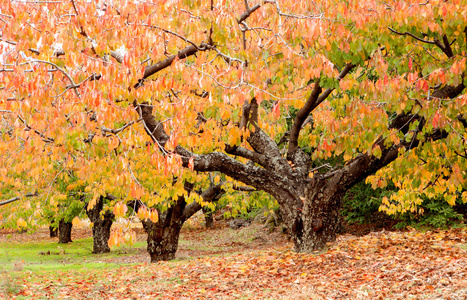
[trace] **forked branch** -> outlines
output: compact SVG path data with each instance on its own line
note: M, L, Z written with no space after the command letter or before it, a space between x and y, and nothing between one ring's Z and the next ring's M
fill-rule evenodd
M452 49L446 35L443 35L442 40L443 38L443 44L439 39L435 38L433 41L424 39L417 36L409 32L399 32L395 30L390 27L388 27L389 30L394 33L398 35L405 36L409 36L413 38L418 41L428 44L432 44L437 46L438 47L445 53L448 58L452 58L453 54Z
M288 157L295 152L298 148L298 138L303 124L311 112L319 105L330 95L334 88L328 88L323 93L318 81L316 82L313 89L311 94L307 100L304 105L297 114L290 134L288 154ZM340 82L355 66L354 64L348 63L342 70L337 78Z

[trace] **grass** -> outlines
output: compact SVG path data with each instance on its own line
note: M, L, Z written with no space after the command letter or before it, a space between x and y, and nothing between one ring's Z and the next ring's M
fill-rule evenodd
M0 272L23 271L71 270L110 268L121 266L123 264L105 262L106 259L122 256L122 252L126 252L125 255L130 255L136 252L140 248L145 247L146 242L137 242L130 248L126 247L124 251L118 249L106 254L92 254L92 238L77 240L68 244L59 244L55 242L38 242L16 243L0 243Z

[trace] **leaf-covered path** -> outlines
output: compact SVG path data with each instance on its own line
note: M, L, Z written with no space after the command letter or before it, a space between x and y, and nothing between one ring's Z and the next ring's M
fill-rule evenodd
M278 244L270 249L258 248L239 249L235 254L224 253L199 257L186 258L176 261L153 264L147 263L121 267L116 269L68 271L35 273L24 271L12 276L13 283L21 289L16 295L8 295L13 299L467 299L467 229L453 229L448 231L375 232L362 237L343 235L326 252L311 254L298 254L291 251L291 245L287 243Z

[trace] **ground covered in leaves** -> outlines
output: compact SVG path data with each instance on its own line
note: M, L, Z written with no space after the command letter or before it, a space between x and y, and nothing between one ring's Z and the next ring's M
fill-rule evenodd
M115 256L97 258L104 263L120 261L125 264L109 268L39 271L28 270L27 265L14 271L1 272L0 298L15 299L467 299L467 229L456 229L421 232L417 231L398 232L380 231L363 236L343 235L324 252L308 254L297 254L292 251L292 245L279 233L270 234L262 225L254 224L236 231L222 225L210 230L195 228L184 229L179 252L175 261L149 264L147 255L142 248ZM21 237L10 235L9 243L19 242ZM76 232L84 237L89 233L85 230ZM144 234L139 234L138 239L144 239ZM0 235L0 244L6 239Z

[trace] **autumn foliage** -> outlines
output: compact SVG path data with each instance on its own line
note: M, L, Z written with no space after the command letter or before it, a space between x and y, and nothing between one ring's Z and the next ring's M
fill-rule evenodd
M392 180L399 191L383 201L381 209L389 213L419 210L420 196L441 197L452 205L458 198L466 201L467 135L465 82L466 62L467 6L464 1L298 1L145 1L53 1L1 2L0 103L0 194L2 199L34 193L39 196L20 201L33 215L21 216L19 207L10 209L2 218L24 227L40 218L42 206L53 205L63 195L54 184L58 178L66 182L71 173L79 179L72 185L83 185L91 207L101 195L111 194L119 200L109 201L106 208L123 217L126 212L125 202L140 199L146 208L139 213L144 219L158 220L156 208L163 211L180 195L188 202L201 201L199 194L186 192L184 182L197 182L202 186L232 179L268 192L278 200L290 231L303 229L304 234L297 234L297 246L309 235L315 237L335 223L319 217L325 210L309 216L305 212L313 210L311 191L326 190L324 203L340 203L339 197L356 182L366 179L376 187L383 187ZM338 155L343 164L331 169L321 166L319 162ZM216 172L212 178L199 172Z

